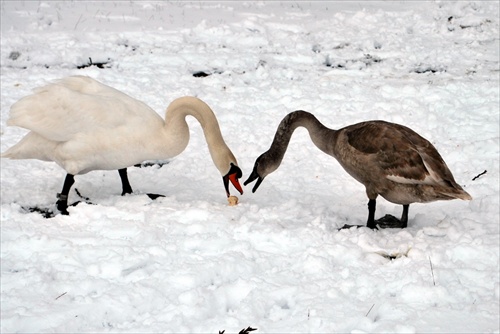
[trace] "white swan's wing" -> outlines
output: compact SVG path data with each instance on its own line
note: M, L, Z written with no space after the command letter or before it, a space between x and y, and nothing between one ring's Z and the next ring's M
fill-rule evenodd
M70 77L38 89L32 94L21 99L12 106L7 124L22 127L37 133L48 139L56 141L68 141L78 134L106 130L112 131L119 127L133 127L138 126L138 122L158 125L163 122L160 116L145 104L119 91L87 77Z

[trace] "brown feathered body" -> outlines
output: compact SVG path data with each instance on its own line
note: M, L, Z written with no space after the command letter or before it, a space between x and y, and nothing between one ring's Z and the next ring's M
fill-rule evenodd
M467 200L471 199L470 195L458 185L442 157L430 142L406 126L382 121L370 121L352 125L336 131L334 135L335 139L330 152L325 152L335 157L347 172L358 181L365 185L368 198L373 199L380 195L390 202L401 204L408 204L416 202L429 202L439 200L449 200L457 198Z
M254 168L253 179L259 178L258 184L254 187L254 191L265 177L279 167L292 135L295 129L300 126L305 127L308 131L313 142L320 150L334 157L350 175L365 186L368 199L375 199L379 195L391 202L404 205L416 202L426 202L456 199L470 200L471 196L458 185L443 159L434 146L427 140L406 126L379 120L369 121L355 124L336 130L327 128L313 115L304 111L296 111L287 115L279 125L270 149L258 158ZM246 183L251 182L250 178Z

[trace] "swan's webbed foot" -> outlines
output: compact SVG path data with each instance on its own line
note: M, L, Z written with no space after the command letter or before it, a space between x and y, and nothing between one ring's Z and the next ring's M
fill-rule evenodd
M146 195L152 200L154 200L160 197L165 197L165 195L156 194L152 194L148 193Z
M359 228L362 227L366 227L363 225L352 225L346 224L340 228L338 228L338 231L345 229L349 229L353 227Z
M56 207L59 212L64 215L69 215L69 212L67 211L68 205L67 203L68 197L67 195L59 194L57 194L58 200L56 203Z
M379 219L375 221L375 224L379 226L381 228L406 228L407 226L407 222L399 219L391 215L387 214L386 215Z
M69 215L68 208L68 206L76 206L80 203L82 202L93 205L95 203L92 203L88 197L82 196L80 192L75 187L75 191L77 194L82 200L83 201L77 201L73 203L68 205L68 195L66 195L59 193L57 195L58 200L56 203L56 207L59 212L63 215ZM54 216L56 214L52 214L52 216L51 217L45 216L45 218L50 218Z
M378 227L383 228L406 228L407 226L408 220L409 204L404 204L401 219L399 219L391 215L386 214L385 216L377 220L374 219L375 213L376 203L375 199L370 199L368 204L369 214L367 223L367 227L374 229L378 229Z

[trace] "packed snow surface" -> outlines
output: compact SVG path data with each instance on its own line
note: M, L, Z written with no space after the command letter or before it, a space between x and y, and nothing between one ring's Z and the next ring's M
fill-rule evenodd
M69 202L81 200L76 190L91 201L69 208L70 216L57 215L49 219L24 208L52 208L66 173L54 163L31 160L1 160L1 332L109 332L234 333L251 325L257 333L408 332L499 332L499 1L437 1L295 2L1 1L1 152L18 142L28 131L5 125L12 104L38 87L68 75L88 75L148 104L162 116L167 105L178 96L195 95L209 104L216 113L226 142L236 156L244 174L241 182L249 176L256 158L269 147L279 122L287 113L299 109L310 111L324 124L333 129L366 120L379 119L408 125L435 145L464 189L472 195L473 201L456 200L411 205L408 229L371 230L366 228L337 230L345 224L366 224L368 202L363 186L348 175L334 159L316 148L303 128L296 130L280 168L266 179L255 194L247 186L237 206L228 206L220 175L212 163L200 124L190 117L191 140L185 152L161 165L128 169L134 195L123 196L117 171L96 171L77 177ZM377 218L387 213L400 216L401 206L378 199ZM145 193L166 195L153 201Z

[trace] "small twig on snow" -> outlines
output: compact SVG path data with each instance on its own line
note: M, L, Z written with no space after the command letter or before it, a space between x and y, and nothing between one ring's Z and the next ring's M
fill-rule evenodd
M471 180L474 181L480 177L481 176L487 173L487 170L483 170L485 171L481 173L476 176Z
M83 14L81 14L74 27L74 30L76 30L78 25L79 25L80 21L82 18Z
M367 317L375 305L376 304L373 304L365 316L366 317Z
M432 260L431 262L431 258L429 255L429 261L432 275L434 287L436 284L433 270Z
M65 292L63 293L54 299L57 300L63 296L67 294L67 292Z

